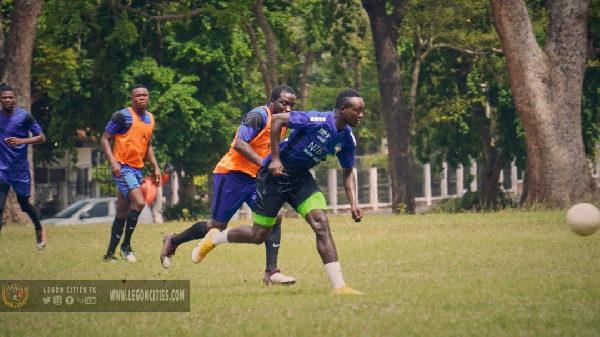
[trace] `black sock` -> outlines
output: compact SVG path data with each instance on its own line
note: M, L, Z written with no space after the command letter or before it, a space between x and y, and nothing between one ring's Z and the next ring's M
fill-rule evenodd
M205 237L208 231L207 228L207 221L202 221L196 223L187 229L183 232L171 238L171 243L177 245L194 240L200 239Z
M281 238L281 223L276 223L272 228L269 236L265 242L266 252L266 272L277 268L277 264L278 252L280 244Z
M131 246L130 245L130 243L131 237L136 227L138 220L138 218L141 212L136 211L132 209L131 209L128 215L125 228L125 233L122 245L120 246L125 247Z
M112 225L110 241L106 256L107 255L109 257L113 255L118 244L121 239L123 232L123 228L126 220L125 219L115 218Z

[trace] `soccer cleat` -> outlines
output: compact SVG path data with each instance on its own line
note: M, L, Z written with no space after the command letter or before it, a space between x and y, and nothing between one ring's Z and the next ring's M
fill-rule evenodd
M122 245L120 250L122 258L130 262L137 262L137 260L130 246L125 247L123 246Z
M38 250L43 250L46 246L47 241L46 238L45 228L43 226L41 230L36 230L36 240L37 238L36 246Z
M206 235L197 245L192 252L192 262L197 263L201 262L209 252L215 248L215 245L211 241L211 236L215 233L219 232L219 229L214 228L209 231Z
M166 269L170 268L171 262L171 256L174 255L178 245L171 243L171 238L176 235L178 234L176 233L167 233L164 238L163 241L163 248L161 252L160 258L162 266Z
M106 262L116 262L118 261L116 257L113 255L104 255L103 257L103 261Z
M358 291L348 286L350 285L346 284L343 287L332 291L332 294L335 295L364 295L364 293Z
M265 275L263 279L263 283L267 285L272 285L276 284L289 285L295 284L296 281L295 278L282 274L279 269L274 269L270 271L265 271Z

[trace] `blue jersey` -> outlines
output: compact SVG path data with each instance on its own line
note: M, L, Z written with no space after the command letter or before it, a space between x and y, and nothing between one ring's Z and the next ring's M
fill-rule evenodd
M114 113L108 123L105 129L107 133L112 134L119 133L121 136L127 133L131 127L133 120L131 113L128 108L126 108L121 110ZM150 124L151 120L150 116L145 112L144 115L140 117L145 124Z
M10 171L16 174L20 172L29 176L29 164L27 158L27 144L22 144L10 148L4 140L9 137L24 138L29 138L29 130L35 136L42 133L42 129L33 116L25 110L15 107L13 113L9 118L0 113L0 170Z
M280 158L286 172L305 171L313 167L322 161L326 160L328 156L337 156L342 168L349 168L354 166L355 162L355 156L356 142L355 137L350 126L346 126L340 131L336 130L334 112L320 112L312 111L306 112L292 111L289 118L288 127L293 130L289 137L285 140L281 142L279 149L280 153ZM270 154L265 160L265 162L271 159Z

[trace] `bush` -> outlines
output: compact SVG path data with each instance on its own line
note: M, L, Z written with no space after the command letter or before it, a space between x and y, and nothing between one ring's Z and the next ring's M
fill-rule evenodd
M501 190L499 190L498 196L495 205L482 205L479 191L474 192L472 191L468 191L460 198L455 198L445 201L431 209L429 213L459 213L467 211L495 211L503 209L513 209L518 207L516 202Z
M200 200L197 200L191 203L184 203L171 206L166 206L163 211L163 216L164 220L169 221L186 221L195 220L201 218L206 218L210 217L211 213L211 209L209 205L205 203Z

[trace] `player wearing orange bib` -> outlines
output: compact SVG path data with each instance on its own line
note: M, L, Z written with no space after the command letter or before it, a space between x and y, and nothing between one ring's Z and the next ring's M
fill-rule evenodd
M256 108L246 114L236 134L229 151L216 166L214 171L215 191L212 207L212 215L210 220L198 222L180 234L172 233L165 235L160 259L163 268L169 268L171 264L171 258L178 246L186 242L203 238L210 229L215 228L221 230L225 229L233 216L245 202L252 208L256 197L256 175L262 164L262 160L271 152L270 134L272 115L284 112L289 112L293 109L296 99L294 90L287 86L278 86L271 92L271 104ZM295 279L281 273L277 266L277 258L281 235L280 231L282 217L280 213L270 235L265 242L266 250L266 267L263 282L267 284L295 284ZM192 255L192 262L198 263Z
M123 233L123 228L125 224L125 235L120 248L121 256L129 262L137 262L130 243L131 237L136 227L138 218L146 203L141 191L142 173L145 157L154 168L155 185L159 186L161 182L161 172L154 155L152 146L150 142L155 124L153 115L145 110L148 103L148 89L144 86L139 84L132 87L131 95L132 107L115 112L108 123L101 139L101 145L110 163L113 179L117 185L117 213L112 226L110 241L104 261L115 261L114 253ZM110 141L115 142L112 150Z

